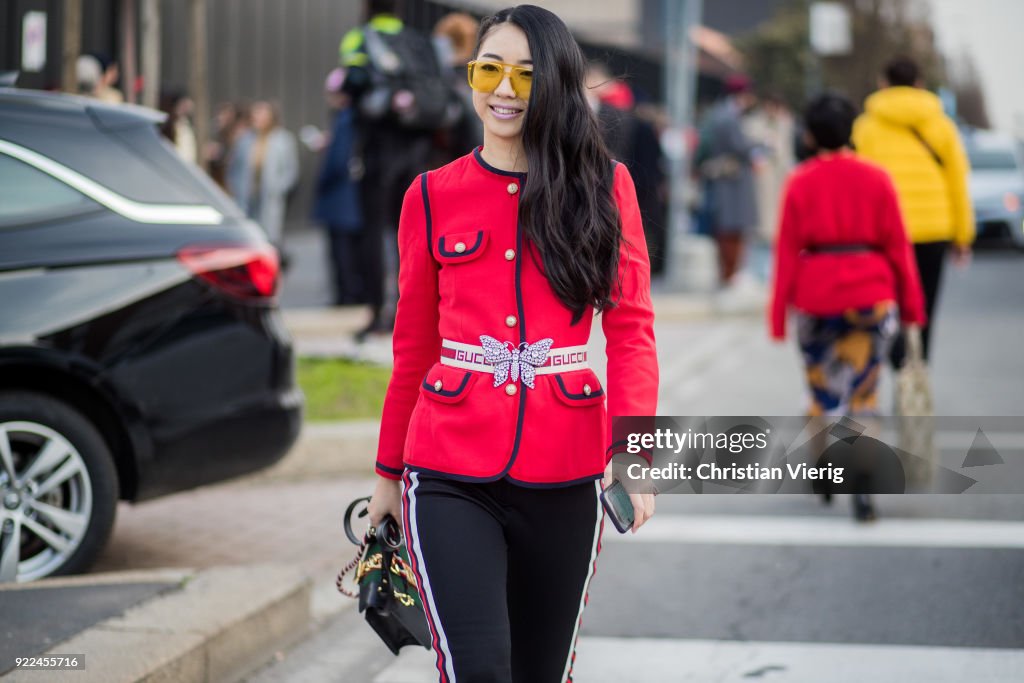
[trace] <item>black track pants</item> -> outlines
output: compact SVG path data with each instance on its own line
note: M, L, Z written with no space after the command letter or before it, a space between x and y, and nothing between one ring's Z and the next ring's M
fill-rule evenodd
M485 483L467 483L406 471L403 490L405 534L430 623L440 683L551 683L571 681L572 660L589 582L593 574L600 543L603 513L599 499L600 482L591 482L559 488L528 489L505 480Z

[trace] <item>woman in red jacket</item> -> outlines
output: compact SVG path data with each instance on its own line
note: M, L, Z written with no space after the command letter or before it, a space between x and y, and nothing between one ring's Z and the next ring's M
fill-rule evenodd
M369 510L374 525L388 514L401 518L428 617L440 681L553 682L568 679L589 579L593 574L602 526L601 481L618 446L611 443L608 415L655 415L658 383L648 257L633 184L625 167L609 159L583 92L584 58L565 25L549 11L526 5L499 12L481 24L475 60L467 66L475 109L484 126L484 147L416 180L406 193L399 226L400 292L394 335L394 370L384 405L376 470L380 477ZM606 388L589 366L587 346L595 311L600 312L608 356ZM638 528L655 510L652 495L631 495Z
M798 339L804 359L811 396L810 416L834 416L869 417L877 415L877 384L882 361L901 321L921 325L924 321L923 298L913 252L905 230L892 180L884 170L857 158L848 146L856 109L847 99L826 93L812 102L805 113L806 128L819 152L790 176L785 193L777 242L775 280L770 322L772 338L784 340L787 308L791 306L797 310ZM869 495L862 493L853 497L855 516L863 521L875 517Z

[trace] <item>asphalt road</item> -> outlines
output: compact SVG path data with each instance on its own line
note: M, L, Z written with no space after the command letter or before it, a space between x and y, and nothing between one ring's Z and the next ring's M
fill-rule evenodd
M841 495L830 508L809 496L660 496L656 518L636 538L620 539L609 525L584 619L574 681L634 681L1007 681L1024 681L1024 496L887 496L879 498L880 521L856 526ZM947 271L934 340L933 381L938 415L1021 415L1024 411L1024 304L1024 257L1015 253L979 253L969 269ZM661 415L799 415L805 403L799 361L793 344L771 345L759 317L659 323L657 330L662 368ZM371 681L391 683L433 680L428 652L407 650L395 661L353 614L347 612L250 681ZM285 287L285 303L302 303L301 290L315 291L315 273L301 272L302 286Z

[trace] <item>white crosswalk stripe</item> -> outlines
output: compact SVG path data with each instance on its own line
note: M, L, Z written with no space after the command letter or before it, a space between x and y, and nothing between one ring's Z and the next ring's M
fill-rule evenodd
M877 523L868 525L854 525L846 518L797 516L709 515L685 515L657 514L636 534L605 533L603 542L656 543L696 543L758 545L869 546L896 547L999 548L1024 549L1024 522L1011 521L932 519L883 519Z
M858 644L751 642L673 639L581 637L573 676L575 683L704 683L711 681L719 683L760 681L786 683L852 683L874 682L985 683L1019 683L1024 666L1024 650ZM373 679L373 683L436 683L436 672L431 669L431 657L427 651L406 649L396 661Z
M788 683L854 683L895 681L941 683L1010 683L1019 681L1024 667L1024 652L1016 650L878 645L839 645L835 644L746 642L669 639L591 638L582 638L577 657L577 683L613 683L653 681L679 683L774 681Z

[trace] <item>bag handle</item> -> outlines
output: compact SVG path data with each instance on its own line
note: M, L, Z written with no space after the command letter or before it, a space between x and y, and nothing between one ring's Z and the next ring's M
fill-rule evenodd
M368 513L368 504L371 498L367 496L353 500L348 506L344 514L343 523L346 536L353 544L358 545L364 542L359 539L354 532L352 526L352 516L357 506L361 503L367 503L367 507L360 511L357 516L360 518L366 517Z
M359 504L369 502L370 496L355 499L347 507L343 517L343 526L347 538L358 547L355 557L340 570L336 580L336 590L349 597L358 598L358 593L345 587L344 582L345 576L358 567L362 560L367 545L373 536L368 532L362 541L356 536L352 527L352 516ZM367 507L360 511L357 516L361 518L368 514L368 504Z
M920 325L913 324L906 327L904 333L907 353L906 360L908 364L913 364L918 365L923 364L923 344Z

